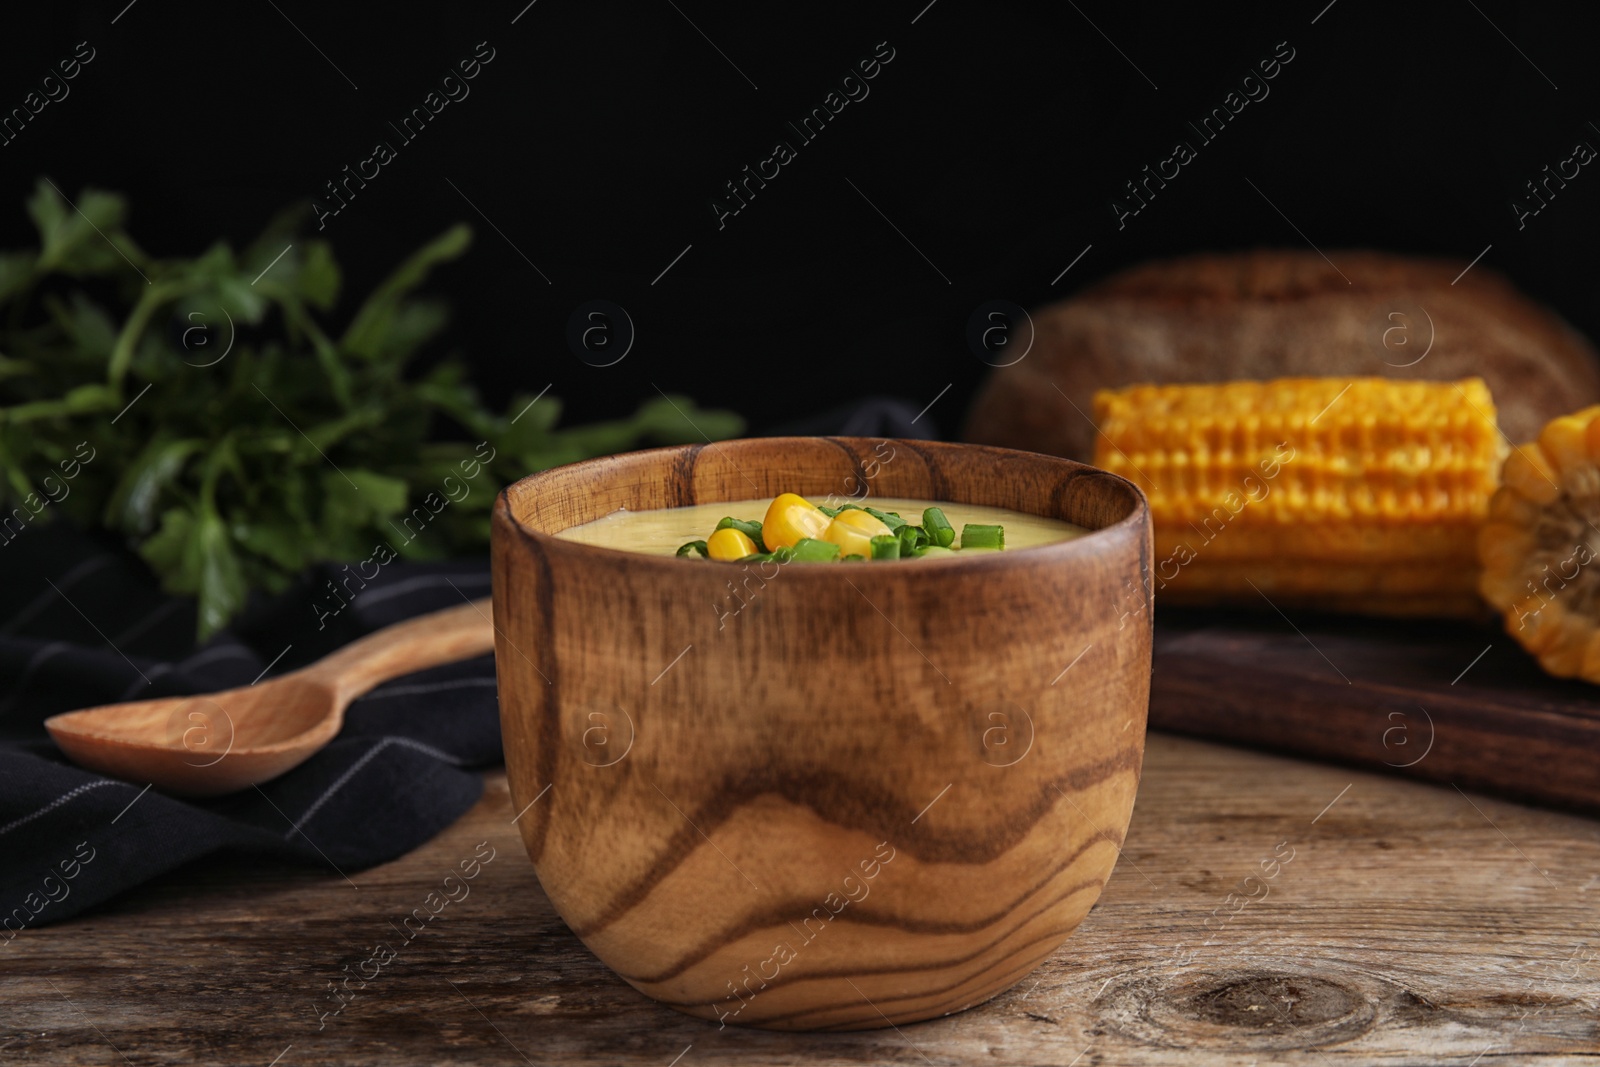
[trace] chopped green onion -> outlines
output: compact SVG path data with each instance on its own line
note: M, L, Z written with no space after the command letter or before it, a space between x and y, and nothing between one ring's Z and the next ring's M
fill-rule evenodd
M921 527L909 524L905 524L894 531L901 543L901 556L908 556L913 554L915 549L921 545L927 543L927 535Z
M859 561L866 561L868 557L855 553L842 556L842 562Z
M948 547L955 541L955 531L940 508L931 507L924 510L922 525L932 543L940 547Z
M950 548L933 544L920 546L914 553L917 557L936 556L949 556L955 554L955 550Z
M1002 525L964 524L961 535L961 548L1004 549L1004 533Z
M835 510L835 514L848 510L867 510L860 505L853 503L845 503Z
M832 561L838 559L841 551L840 546L830 542L809 538L802 538L792 548L792 559L799 561Z
M733 528L748 536L756 545L760 551L766 551L766 547L762 538L762 522L755 520L741 520L727 515L719 521L713 532L719 531L726 528Z
M679 547L676 553L677 557L688 557L693 551L697 551L701 557L708 558L708 550L706 540L693 540Z
M863 509L889 527L892 532L908 524L897 514L868 507Z
M830 518L836 517L839 512L843 508L831 508L825 505L815 505L817 509L826 515Z
M901 557L901 541L899 537L892 534L873 536L870 541L872 560L897 559Z

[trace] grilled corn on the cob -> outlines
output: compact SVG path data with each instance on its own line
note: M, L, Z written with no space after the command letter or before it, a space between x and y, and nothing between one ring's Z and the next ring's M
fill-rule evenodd
M1546 424L1537 440L1519 446L1506 458L1502 485L1492 500L1489 519L1479 534L1482 595L1504 615L1506 629L1554 675L1600 681L1600 574L1595 566L1600 547L1600 407L1592 407Z
M1304 378L1197 385L1137 385L1096 394L1097 465L1134 480L1150 498L1156 548L1150 579L1166 602L1270 602L1381 615L1472 614L1483 610L1476 594L1476 533L1487 512L1504 447L1495 423L1493 401L1480 378L1454 382L1399 381L1379 378Z

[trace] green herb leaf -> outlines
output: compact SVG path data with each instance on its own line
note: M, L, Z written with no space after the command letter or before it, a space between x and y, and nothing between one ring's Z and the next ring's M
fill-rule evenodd
M343 473L362 495L362 499L367 508L367 514L374 518L382 518L398 513L406 508L409 490L405 479L387 476L371 470L351 469Z
M140 545L140 554L152 568L163 576L163 588L172 593L193 594L198 588L198 574L189 569L188 551L194 527L192 512L183 508L172 508L163 513L159 530Z
M670 394L648 400L641 405L634 417L634 422L646 434L664 443L683 443L720 440L735 436L743 431L744 423L740 417L731 413L696 408L692 401L681 395Z
M31 251L0 252L0 303L8 300L27 287L34 275L37 256Z
M341 341L342 347L358 356L375 358L389 351L390 335L396 317L402 313L402 298L424 281L434 266L456 259L464 253L471 240L471 230L463 224L456 224L403 262L399 268L375 290L357 312Z
M137 262L144 257L119 231L126 207L121 196L90 189L80 191L75 205L68 204L48 179L40 179L33 196L28 200L28 211L39 231L41 244L37 267L44 271L56 270L73 275L101 274L118 268L129 269L128 260Z
M70 479L71 491L37 521L63 516L114 531L141 553L169 591L198 598L199 638L206 638L242 608L251 590L284 590L312 561L363 561L381 545L414 559L481 553L487 544L488 512L501 485L532 471L652 442L705 441L741 432L737 415L699 408L686 397L651 397L629 418L564 429L557 397L523 392L502 415L485 407L454 357L408 374L408 363L446 324L443 305L412 295L433 268L463 253L471 237L465 225L451 228L401 264L356 310L341 334L322 318L338 296L342 278L329 245L298 233L309 216L303 208L280 213L242 255L221 241L190 258L153 259L122 228L127 205L115 194L80 189L71 204L50 182L40 182L26 205L39 233L39 248L0 252L0 514L22 504L47 474ZM91 289L74 280L101 275Z
M333 257L331 246L327 242L313 241L306 244L304 256L296 275L293 288L304 301L320 310L326 311L332 308L336 300L341 280L341 273Z
M300 570L314 561L308 549L310 545L303 530L296 524L285 519L274 520L269 517L261 520L237 523L230 528L231 537L245 550L269 560L284 572L284 578Z
M59 301L46 300L45 304L58 324L70 339L81 356L107 358L115 344L118 329L105 310L91 301L82 292L74 292L68 306L62 306Z
M189 564L199 573L198 604L201 631L209 633L220 629L243 608L248 594L247 583L222 519L213 509L206 508L202 511L197 532L189 550L199 557Z
M124 470L104 509L102 519L106 526L133 534L142 534L151 530L156 521L156 511L163 492L176 481L188 460L205 447L206 442L197 438L172 439L163 435L151 441Z

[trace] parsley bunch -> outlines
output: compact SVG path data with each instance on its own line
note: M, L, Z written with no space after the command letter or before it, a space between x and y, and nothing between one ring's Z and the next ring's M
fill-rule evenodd
M220 242L193 259L156 259L143 252L123 228L127 204L116 194L86 189L72 203L46 178L26 204L39 236L39 246L0 254L0 549L59 515L122 535L157 573L167 591L196 596L202 641L240 612L252 590L281 591L311 563L363 559L379 541L394 545L402 557L431 558L481 551L488 541L488 511L499 486L526 473L651 441L671 443L735 436L744 424L732 412L699 410L685 397L653 398L628 419L558 430L559 400L514 394L503 415L485 408L454 357L409 376L408 365L448 321L444 305L412 294L434 268L467 250L471 230L457 224L414 253L356 307L341 332L330 324L342 280L329 244L296 234L304 209L283 213L242 253ZM434 501L490 455L471 491L443 508L414 540L401 540L394 524L432 495Z

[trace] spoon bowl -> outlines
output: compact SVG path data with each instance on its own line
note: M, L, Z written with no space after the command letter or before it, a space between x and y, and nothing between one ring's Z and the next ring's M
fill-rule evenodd
M366 636L310 666L270 681L220 692L105 705L56 715L44 723L57 745L76 764L122 780L148 782L168 793L193 796L218 796L275 778L305 761L338 735L348 703L386 680L430 667L491 652L495 635L487 599L404 621Z

